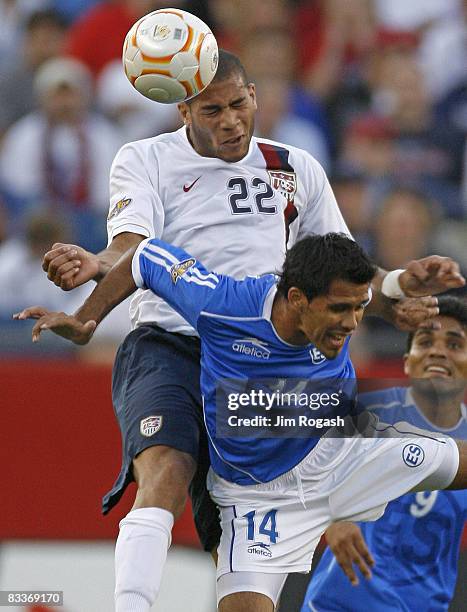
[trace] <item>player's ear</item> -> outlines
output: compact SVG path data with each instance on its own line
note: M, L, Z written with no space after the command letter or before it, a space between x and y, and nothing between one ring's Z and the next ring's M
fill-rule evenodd
M257 109L256 93L255 84L253 83L248 83L247 88L248 86L248 93L253 103L255 109Z
M407 353L405 353L403 357L404 370L404 374L407 376L409 376L409 371L408 362L409 354Z
M302 313L308 305L309 301L305 295L298 287L292 287L288 289L287 299L291 306L299 312Z
M185 125L190 125L191 121L191 117L190 108L188 104L184 102L180 102L177 106L179 112L181 116L182 120Z

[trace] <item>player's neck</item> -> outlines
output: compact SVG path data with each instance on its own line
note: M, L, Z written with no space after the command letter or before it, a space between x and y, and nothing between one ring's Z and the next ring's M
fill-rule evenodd
M461 408L462 396L450 396L442 397L435 393L427 394L423 394L412 388L412 393L415 403L426 419L434 426L446 429L453 428L458 424L461 417Z
M299 346L303 346L309 344L309 340L299 328L299 315L291 309L287 300L281 294L276 294L273 305L271 315L271 321L278 336L286 343Z

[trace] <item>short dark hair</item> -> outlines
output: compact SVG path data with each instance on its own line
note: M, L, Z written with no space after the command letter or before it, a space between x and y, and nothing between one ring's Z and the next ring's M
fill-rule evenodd
M462 327L467 328L467 303L466 299L451 295L444 295L438 297L439 316L444 316L452 318L459 322ZM409 333L407 339L407 352L410 352L416 331Z
M278 287L278 292L287 297L290 287L297 287L305 294L308 300L321 295L326 295L332 282L339 279L357 284L370 283L377 271L376 266L360 246L346 235L341 233L329 233L325 235L311 235L299 241L287 252Z
M223 81L229 78L233 75L239 75L242 79L243 83L247 85L249 81L244 67L239 58L234 54L223 49L219 49L219 57L217 70L212 82L214 83Z

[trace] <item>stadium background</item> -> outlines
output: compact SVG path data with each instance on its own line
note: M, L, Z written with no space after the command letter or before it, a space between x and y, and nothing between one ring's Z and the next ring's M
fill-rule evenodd
M75 241L92 250L104 248L108 172L113 156L124 141L152 136L179 127L176 109L147 102L125 82L119 59L123 37L133 22L145 12L175 4L196 14L210 24L221 46L239 54L258 90L257 134L306 148L324 165L351 231L384 268L401 268L407 261L434 252L454 256L467 271L467 166L465 136L467 121L467 2L460 0L288 0L190 0L171 2L140 0L0 0L0 357L1 459L0 588L53 588L69 590L67 612L111 610L111 549L118 521L130 504L104 519L99 515L99 499L109 486L119 466L119 434L112 412L109 388L110 366L117 344L129 329L125 306L114 314L89 347L78 350L55 338L45 338L38 347L30 343L30 323L12 323L11 313L33 302L70 312L89 290L66 293L54 289L40 269L41 254L55 241ZM164 610L195 609L195 599L206 612L213 599L213 569L201 553L175 547L167 573ZM399 376L404 336L378 321L368 320L353 341L353 357L361 375L384 378ZM188 511L174 532L175 545L197 547ZM303 581L299 579L284 597L283 609L292 612ZM176 603L182 582L190 604ZM465 586L466 551L460 572ZM37 78L47 62L56 62Z

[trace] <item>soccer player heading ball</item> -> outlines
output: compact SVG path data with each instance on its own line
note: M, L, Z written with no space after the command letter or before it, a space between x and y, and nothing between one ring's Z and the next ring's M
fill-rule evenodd
M311 155L297 148L253 136L256 99L254 84L249 82L243 66L237 57L220 49L218 70L210 85L192 100L178 104L184 126L176 132L127 144L118 152L111 170L107 249L96 255L74 245L57 244L45 255L43 266L50 279L67 291L92 279L101 282L123 254L146 238L156 237L184 249L216 272L237 278L274 272L282 267L286 248L307 235L348 231L322 167ZM133 508L121 522L116 551L116 610L122 612L130 602L138 612L148 610L157 597L173 524L183 511L189 486L196 526L205 550L215 550L220 539L219 515L206 490L206 475L209 465L199 382L200 343L192 326L163 300L148 290L139 290L132 301L131 314L134 329L122 343L114 364L112 395L124 442L122 468L110 493L104 499L105 513L119 501L128 484L135 479L138 489ZM392 275L384 290L394 298L401 289L410 296L427 295L464 284L454 261L434 255ZM397 310L388 310L401 323L416 322L437 312L435 299L425 297L419 309L410 313L405 303L398 303ZM373 285L378 297L369 308L377 310L384 271L379 271ZM385 304L378 312L388 312Z

